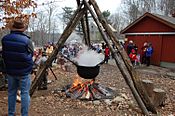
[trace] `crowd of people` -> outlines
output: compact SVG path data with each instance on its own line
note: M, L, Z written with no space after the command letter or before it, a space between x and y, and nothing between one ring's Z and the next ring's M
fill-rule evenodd
M151 43L149 42L144 42L142 47L141 48L140 53L137 51L139 51L137 46L131 39L128 44L125 46L122 47L126 47L126 51L130 59L133 66L139 65L140 66L142 64L148 66L150 65L150 59L153 53L153 48ZM74 43L72 44L65 44L62 48L58 55L57 56L54 61L54 63L56 63L60 65L61 69L66 70L67 64L68 61L62 56L64 56L70 59L77 57L78 54L83 48L84 47L82 43ZM111 57L112 56L109 48L106 43L99 43L97 44L92 44L90 48L98 53L100 53L104 54L104 63L108 63L108 61ZM47 58L51 54L53 50L55 45L52 43L47 43L43 48L39 49L37 49L34 53L34 63L35 61L37 65L38 64L37 62L42 56L43 51L47 56Z
M13 116L15 115L17 94L18 90L20 90L21 100L21 112L22 116L27 116L28 114L30 102L30 97L29 93L31 82L31 73L34 68L41 68L44 64L49 56L51 55L53 51L55 46L53 43L49 43L42 48L35 50L31 40L29 36L28 36L23 32L27 29L27 25L24 24L22 20L19 19L14 21L10 28L10 34L5 35L2 39L2 57L5 63L5 69L3 72L8 80L8 116ZM61 65L61 68L67 71L66 59L63 57L66 57L70 59L73 58L77 57L79 52L83 49L83 45L79 43L76 43L72 44L65 44L60 51L57 57L56 56L53 62ZM135 65L140 62L140 58L138 52L138 48L134 43L133 41L129 41L129 43L127 46L127 51L128 55L132 62L134 66ZM90 49L94 50L95 51L100 54L104 54L104 63L108 63L108 61L110 58L111 54L109 48L107 44L101 43L102 44L91 45ZM142 52L141 56L142 56L141 60L143 64L150 65L150 59L153 53L153 48L151 43L149 43L145 42L142 48ZM46 70L44 76L43 81L40 86L39 84L39 89L47 89L47 78L48 70Z
M151 65L150 64L150 59L153 53L153 50L152 43L148 42L144 42L143 46L141 47L141 51L140 55L138 52L138 48L136 44L131 40L130 40L128 44L126 50L127 48L127 53L130 59L132 64L133 64L133 66L144 64L147 66Z
M77 55L81 53L80 52L86 47L84 44L80 43L76 42L78 43L66 44L64 44L64 45L59 52L59 53L55 59L54 62L58 64L64 64L62 59L64 59L64 62L67 62L65 58L63 57L66 57L70 59L72 59L79 56ZM108 63L108 59L110 58L110 52L109 48L106 44L102 43L97 43L99 44L92 44L89 49L96 51L97 53L101 53L104 54L105 57L104 60L105 63ZM36 50L36 54L33 56L39 57L37 56L43 52L40 52L44 50L48 56L50 55L46 52L48 51L47 48L48 47L44 47L47 49L43 50L45 49L40 49ZM53 44L48 46L53 46L54 49L54 45Z

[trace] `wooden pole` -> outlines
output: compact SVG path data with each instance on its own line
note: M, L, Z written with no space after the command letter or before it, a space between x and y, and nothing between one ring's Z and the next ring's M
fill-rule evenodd
M150 110L154 113L156 113L156 111L152 103L151 102L151 101L146 93L144 93L144 89L143 86L140 85L139 87L138 84L135 84L139 82L137 81L141 82L140 81L138 77L136 79L133 77L136 77L136 74L136 73L133 73L132 72L132 70L129 70L128 65L130 68L131 66L134 71L134 68L133 68L129 59L125 51L120 45L119 41L118 40L117 42L113 40L117 40L114 34L111 29L107 23L105 19L101 13L101 12L98 7L94 0L92 1L90 0L90 4L92 4L94 8L98 18L99 18L100 22L105 29L106 29L107 33L112 41L112 42L116 44L116 47L118 50L119 55L120 53L121 55L121 57L127 69L123 68L123 70L128 70L129 73L131 78L132 78L134 85L135 86L137 91L141 97L144 103L146 103L145 105L148 107L146 108ZM114 53L112 54L116 55L118 54ZM147 95L146 98L144 95L146 94ZM144 97L145 98L147 99L145 101ZM121 53L121 49L122 51L122 55ZM121 62L120 60L119 58L119 62ZM142 110L143 112L143 107ZM135 75L132 75L134 74L135 74Z
M39 83L41 83L43 76L47 68L50 66L57 55L59 51L62 47L67 39L73 31L78 23L81 19L83 16L85 12L85 9L81 9L82 5L82 3L77 9L74 14L72 18L68 24L60 38L57 43L55 48L52 53L47 60L45 65L39 70L36 76L36 78L34 82L32 83L30 91L30 96L32 96Z
M85 44L86 45L89 47L90 47L90 39L89 28L88 21L86 17L87 17L87 9L86 12L84 16L81 20L81 23L84 36ZM80 4L80 0L76 0L77 2L78 7Z
M100 22L106 30L106 31L113 43L115 43L116 47L117 47L118 51L121 55L122 59L124 59L124 62L126 66L133 81L134 85L136 88L138 92L146 106L148 110L149 110L156 114L157 113L155 108L148 95L144 89L144 86L143 86L141 81L132 65L125 51L120 45L119 41L117 41L117 39L115 35L112 31L108 24L107 23L104 17L99 9L99 8L96 2L94 1L96 0L89 0L90 4L92 4L95 11L98 17Z
M58 79L53 71L51 67L49 67L49 68L51 72L55 78L55 80L59 80Z
M85 15L85 19L87 32L87 38L88 46L90 47L91 46L90 39L90 31L88 17L88 11L86 11Z
M145 115L149 115L149 114L143 102L142 101L142 100L139 95L133 84L130 80L128 76L127 75L126 71L124 71L124 67L121 65L119 57L116 55L115 51L112 46L111 47L110 41L107 37L103 30L103 28L101 26L99 21L93 12L93 11L87 1L84 1L84 2L86 6L89 10L91 14L99 29L99 30L101 33L104 40L108 45L111 51L114 55L114 58L118 67L119 67L119 69L121 72L126 82L130 88L132 93L133 93L134 96L138 104L141 108L143 112Z
M121 55L122 59L124 59L124 63L125 63L128 70L130 74L136 88L145 104L148 110L152 111L153 113L157 113L155 108L146 92L144 89L144 86L143 86L141 81L132 65L124 49L122 48L121 47L119 41L118 42L114 33L113 33L111 29L107 23L100 10L99 9L99 8L96 2L94 1L96 0L90 0L91 5L92 4L95 11L100 21L103 26L104 27L105 27L107 33L111 38L111 39L115 44L118 49L118 51Z

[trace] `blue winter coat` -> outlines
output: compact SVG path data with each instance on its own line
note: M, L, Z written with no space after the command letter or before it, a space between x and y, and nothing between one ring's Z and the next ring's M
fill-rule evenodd
M20 76L26 75L31 73L33 65L33 59L32 61L33 54L29 49L29 42L31 42L29 37L21 32L14 31L7 35L2 38L2 54L5 64L6 67L5 70L6 73L11 75Z
M146 51L146 57L151 57L153 53L153 48L152 47L148 47Z

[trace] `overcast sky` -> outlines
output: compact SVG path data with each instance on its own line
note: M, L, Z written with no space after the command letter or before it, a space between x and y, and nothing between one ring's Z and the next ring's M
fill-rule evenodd
M99 7L102 12L105 10L109 10L111 13L115 12L120 5L121 0L96 0L97 3ZM50 1L57 1L53 4L58 4L58 6L62 8L63 7L68 6L66 7L71 7L76 8L77 2L76 4L76 0L35 0L38 1L38 6L39 4L38 8L43 7L41 6L40 5L40 4L49 2Z
M59 15L59 12L61 15L62 11L63 13L62 8L66 6L68 7L72 7L75 10L77 6L77 4L76 0L36 0L38 4L38 8L37 8L36 12L46 12L45 7L47 7L47 4L51 2L52 1L56 1L51 4L55 4L53 5L57 6L56 11ZM96 0L97 3L99 7L102 12L106 10L108 10L111 12L109 13L114 13L117 9L118 8L119 8L121 0ZM60 29L58 29L61 33L63 30L62 26L57 27ZM58 20L59 24L62 25L62 22ZM44 3L45 5L42 4Z

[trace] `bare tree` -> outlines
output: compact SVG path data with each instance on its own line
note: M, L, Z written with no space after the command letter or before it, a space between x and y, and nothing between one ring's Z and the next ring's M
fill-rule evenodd
M128 24L127 21L123 15L124 14L120 14L119 12L117 13L112 14L109 18L110 18L110 21L112 25L117 31L118 32L119 32Z
M158 5L158 6L160 10L161 11L162 11L165 16L171 15L173 11L174 9L175 11L175 0L160 0L159 4Z
M134 21L134 20L138 18L139 12L139 2L136 0L123 0L122 3L123 3L123 7L125 7L123 10L123 12L126 16L127 14L128 19L130 23Z
M53 4L49 4L46 6L46 10L48 14L48 40L51 41L50 39L51 29L51 23L52 25L51 20L51 19L56 11L56 6Z
M123 12L126 16L127 14L127 17L130 23L134 21L139 17L145 13L146 12L155 12L157 11L156 6L158 6L157 4L159 0L123 0L122 3L122 7L125 7L123 8Z
M37 12L37 19L29 21L31 22L29 27L30 33L34 42L37 44L35 45L42 46L48 42L53 42L54 38L52 37L57 37L53 35L56 33L58 33L58 29L55 28L59 27L59 23L58 23L59 21L57 17L58 14L59 13L57 9L57 8L59 8L52 4L55 2L48 2L50 3L44 4L44 8ZM57 21L56 19L57 18Z
M40 45L45 45L43 44L47 43L48 39L47 41L47 38L45 34L47 33L47 21L46 14L42 13L44 12L39 12L37 16L38 16L37 20L38 18L37 24L36 31L37 29L40 36L37 37L38 41L39 41Z
M156 11L156 0L138 0L139 4L139 8L142 14L146 12L152 12Z

